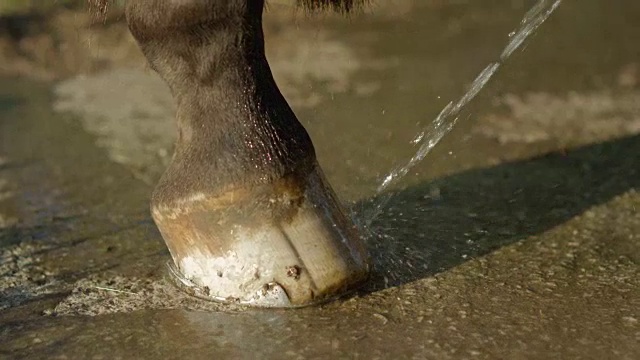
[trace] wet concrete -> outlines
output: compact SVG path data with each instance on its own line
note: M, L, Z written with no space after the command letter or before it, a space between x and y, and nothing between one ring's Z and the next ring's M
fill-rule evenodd
M0 79L0 355L7 358L318 358L561 358L634 359L640 357L640 281L638 275L640 220L640 156L638 48L638 5L566 1L522 53L518 53L468 109L459 125L392 193L387 209L372 223L377 235L368 241L376 262L375 276L365 288L349 297L323 306L290 311L264 311L230 307L191 299L170 286L164 278L168 253L148 214L148 196L163 165L162 156L148 155L170 151L170 105L154 106L149 93L161 95L167 90L156 84L132 98L157 111L158 138L122 138L120 127L127 114L104 120L95 114L112 112L117 100L100 105L89 97L76 101L83 89L94 98L123 91L115 81L102 94L96 83L74 80L53 87L22 78ZM275 72L289 98L301 94L294 108L311 134L330 180L358 215L368 213L377 196L374 190L381 176L416 150L408 142L496 56L531 1L494 1L490 5L426 3L399 17L364 15L345 22L331 17L287 32L301 40L315 32L321 35L311 44L350 49L343 63L365 64L369 58L384 66L354 66L334 77L294 76L290 69ZM270 61L287 65L274 48ZM76 87L60 97L60 86Z

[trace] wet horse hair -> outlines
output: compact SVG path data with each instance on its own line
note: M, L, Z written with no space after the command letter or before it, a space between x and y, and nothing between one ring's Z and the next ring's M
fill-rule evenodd
M309 12L314 12L328 10L334 11L340 13L347 13L360 8L371 0L296 0L296 5L304 9ZM94 15L100 17L104 16L109 11L109 3L115 0L86 0L90 11ZM218 0L200 0L203 1L220 1Z
M349 12L358 8L364 5L368 0L297 0L298 5L300 5L304 8L312 11L316 10L320 10L329 9L339 12Z

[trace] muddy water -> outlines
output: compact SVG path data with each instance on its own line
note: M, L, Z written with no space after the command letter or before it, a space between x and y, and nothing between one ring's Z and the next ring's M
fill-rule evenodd
M378 266L370 285L346 299L319 307L290 311L264 311L225 307L188 298L165 283L163 264L169 256L148 214L148 198L162 159L142 156L136 166L115 160L108 141L75 114L54 112L50 86L19 79L0 79L0 334L0 358L310 358L317 357L390 358L638 358L639 327L640 195L640 138L640 79L637 49L639 10L598 0L588 3L566 0L523 52L519 52L469 108L455 130L395 189L388 208L373 225L379 235L368 243ZM465 89L481 69L497 55L532 1L495 1L491 6L460 3L445 6L430 1L399 18L362 16L348 23L329 18L320 26L333 29L328 35L318 30L318 44L346 45L359 65L373 59L379 63L347 71L348 81L329 78L308 80L319 103L301 101L293 105L314 139L320 160L339 193L359 211L367 211L379 181L391 167L414 152L410 142L419 129ZM292 96L305 91L292 76L284 90ZM275 74L286 82L287 71Z

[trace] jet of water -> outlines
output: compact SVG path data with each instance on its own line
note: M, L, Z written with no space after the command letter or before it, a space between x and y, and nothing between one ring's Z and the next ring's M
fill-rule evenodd
M461 111L479 92L488 82L501 66L523 43L556 9L560 4L562 0L539 0L524 16L518 29L510 33L510 40L497 60L487 65L475 79L467 92L456 101L449 102L434 120L421 131L411 142L416 145L420 145L418 149L408 162L392 170L383 180L377 188L376 194L380 195L392 185L396 183L402 178L416 165L423 160L450 130L456 125ZM391 197L390 193L379 197L373 208L372 213L365 217L364 222L366 228L378 216Z

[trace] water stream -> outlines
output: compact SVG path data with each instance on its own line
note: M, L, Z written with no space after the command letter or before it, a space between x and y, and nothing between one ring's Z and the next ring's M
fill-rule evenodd
M450 101L433 121L423 128L411 142L415 146L419 147L407 163L398 165L383 178L376 190L377 197L371 211L359 219L364 229L368 229L372 223L383 210L391 197L391 193L387 191L389 187L397 183L415 166L422 161L443 138L446 134L450 132L459 120L461 112L465 107L486 85L499 69L509 58L546 20L557 8L563 0L539 0L524 16L518 28L509 34L510 39L496 61L490 63L484 68L471 84L468 90L459 98L455 101Z

